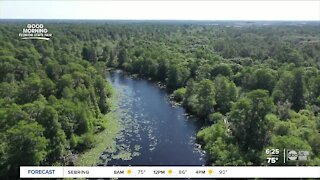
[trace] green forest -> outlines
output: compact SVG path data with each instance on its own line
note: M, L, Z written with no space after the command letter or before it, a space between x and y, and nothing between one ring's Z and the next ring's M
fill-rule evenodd
M49 41L37 40L20 40L18 35L27 22L20 22L1 22L0 31L0 177L13 176L18 172L20 165L70 165L70 155L81 153L95 146L95 134L105 130L107 121L104 115L110 112L111 98L114 92L111 85L106 79L106 70L111 69L121 69L128 73L163 84L174 101L179 102L188 112L196 117L204 125L197 135L197 140L208 155L208 165L266 165L264 149L269 148L308 150L312 159L298 165L320 165L320 24L316 22L302 23L298 22L284 23L278 22L269 24L244 22L237 26L235 22L216 22L160 21L78 21L73 22L63 21L43 22L53 35ZM274 165L284 165L280 160Z

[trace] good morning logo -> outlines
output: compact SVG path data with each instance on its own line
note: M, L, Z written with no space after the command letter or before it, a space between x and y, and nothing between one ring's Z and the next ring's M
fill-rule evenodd
M52 34L47 31L49 30L45 28L43 24L27 24L26 28L24 28L22 29L22 33L19 33L19 37L21 37L21 39L37 39L46 40L50 40L50 37L52 37Z

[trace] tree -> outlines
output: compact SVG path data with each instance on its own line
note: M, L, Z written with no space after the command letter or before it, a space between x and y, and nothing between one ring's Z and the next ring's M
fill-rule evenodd
M292 73L287 71L286 71L284 72L283 72L273 91L272 96L274 100L275 104L276 103L280 102L283 103L287 101L292 103L293 93L294 88L293 85L294 77Z
M291 103L292 103L292 107L295 111L299 111L300 109L304 108L305 104L304 95L304 91L305 87L304 86L303 73L301 69L295 69L292 74L292 72L285 71L281 76L272 94L274 101L278 103L278 102L283 103L287 101Z
M209 122L212 124L216 123L220 121L223 121L224 120L224 116L219 112L216 112L209 115Z
M313 152L316 156L319 156L320 154L320 134L318 133L313 134L310 138L310 144L312 148Z
M212 68L211 73L211 75L213 78L219 75L225 76L227 77L231 77L233 74L232 70L230 66L231 65L221 63L221 64L216 65Z
M57 83L57 95L58 97L62 96L62 94L65 88L70 88L68 89L74 88L75 84L75 82L71 74L67 74L63 75Z
M299 51L297 51L297 49L288 44L283 44L277 49L276 54L276 58L282 62L293 63L296 65L301 65L303 60Z
M180 88L178 89L173 92L173 96L174 100L178 102L182 102L184 99L184 97L186 93L186 88Z
M82 58L88 61L95 63L97 60L97 53L94 47L91 46L93 45L90 46L86 44L85 44L82 49Z
M7 108L4 108L4 107L0 109L0 130L3 131L4 131L8 129L18 123L19 121L24 120L28 120L30 119L28 114L22 110L21 106L14 103L12 104L7 106Z
M274 111L274 105L271 99L268 94L268 91L262 90L254 90L249 93L244 97L240 98L233 106L231 110L229 120L232 133L241 149L241 150L245 152L250 151L254 154L249 160L255 164L260 164L258 154L268 142L270 137L269 129L271 128L271 122L266 116Z
M197 94L197 83L192 79L190 79L186 84L186 92L184 98L183 104L189 112L196 113L197 111L197 106L198 102L196 92Z
M20 104L21 103L26 103L31 102L37 99L41 93L42 91L42 83L40 78L37 74L33 73L24 81L24 82L21 89L20 87L18 94Z
M128 62L129 60L128 52L127 49L123 48L121 48L119 52L118 59L119 67L123 67L124 63Z
M168 88L173 89L177 89L175 88L181 87L185 84L190 74L190 73L189 69L182 65L172 64L169 68L169 69L167 73L167 77L168 77L166 81Z
M310 98L312 102L319 106L320 106L320 77L316 77L312 79L310 85Z
M236 101L237 95L238 97L238 93L236 85L225 77L223 76L219 76L215 79L214 83L216 88L216 93L215 97L217 104L216 103L217 109L218 111L225 114L226 113L229 111L231 106L232 102Z
M157 80L164 81L167 77L167 73L169 66L169 61L165 59L159 59L158 62L159 68L158 66L157 77L156 76Z
M0 172L4 174L6 178L10 177L13 178L17 178L17 173L19 166L31 166L40 165L44 161L47 154L47 148L48 140L43 136L44 130L42 126L35 122L29 122L22 120L16 124L9 129L6 133L6 140L7 148L5 162L0 162L0 167L4 167L3 170L8 172Z
M60 158L61 158L64 153L66 144L66 139L65 134L61 128L61 125L58 120L58 115L55 109L49 106L46 106L42 112L37 120L45 129L44 136L51 141L49 142L48 147L48 151L47 160L49 164L50 164L56 161Z
M251 74L254 74L254 70L253 68L245 67L246 68L242 68L240 72L236 73L234 77L233 76L234 82L238 85L236 86L240 86L244 89L249 90L253 90L253 88L255 80L253 75Z
M109 91L108 93L107 85L104 79L100 76L96 78L95 83L95 91L98 97L98 107L99 105L100 112L104 114L108 112L110 107L107 101L108 95Z
M202 64L201 66L197 67L196 73L196 77L198 81L200 81L204 79L210 79L211 77L210 72L212 68L212 66L207 63Z
M197 139L200 143L204 145L204 148L209 155L209 161L213 163L213 165L218 165L222 166L229 165L246 165L247 163L238 147L233 143L233 139L232 138L228 132L228 128L226 124L222 121L218 121L217 123L205 128L197 133Z
M286 120L290 118L290 114L292 103L291 103L287 101L283 102L278 102L277 105L277 113L278 117L282 120Z
M208 80L209 79L204 79L199 83L198 90L198 100L199 110L198 114L199 116L204 118L208 118L209 114L211 114L214 110L214 106L216 105L215 96L215 89L212 81Z
M42 91L41 94L45 96L45 97L49 97L51 95L55 95L55 89L56 91L55 83L51 80L48 78L44 78L41 83L43 88L42 87Z
M54 62L49 61L47 66L46 67L46 72L49 78L56 81L57 80L58 80L62 72L62 68L61 68L60 64L54 61Z
M292 98L292 108L297 111L304 108L305 104L304 97L304 88L303 73L302 69L298 69L294 71L293 91Z
M252 89L262 89L267 90L271 93L275 85L276 81L276 76L274 72L270 69L269 69L263 68L265 69L259 69L255 71L253 75L254 79L254 83Z
M113 44L109 41L107 42L106 43L104 47L103 47L101 60L102 60L108 63L108 62L113 61L113 59L111 59L115 57L112 57L112 53L114 53L113 50L114 52Z

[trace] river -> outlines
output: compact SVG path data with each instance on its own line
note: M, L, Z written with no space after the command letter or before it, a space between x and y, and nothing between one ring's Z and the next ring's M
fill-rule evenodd
M165 90L161 89L153 83L149 81L130 77L119 71L110 72L109 79L115 90L119 94L117 112L120 118L121 128L120 134L116 141L117 143L117 149L111 153L108 150L99 157L105 162L101 165L192 165L206 165L206 160L205 152L199 149L195 141L196 132L200 129L194 118L187 117L185 110L181 106L173 107L167 98L167 94Z

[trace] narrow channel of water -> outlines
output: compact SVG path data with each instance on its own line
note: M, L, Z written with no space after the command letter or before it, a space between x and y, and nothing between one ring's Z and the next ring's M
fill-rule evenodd
M167 101L167 93L149 81L137 79L125 75L120 71L110 72L109 79L113 86L116 92L120 92L118 112L121 118L121 125L122 129L117 141L118 146L116 152L112 153L105 152L100 158L106 161L103 165L205 165L206 162L205 153L198 148L195 142L196 133L199 127L196 123L194 119L187 117L183 108L179 107L174 107Z

